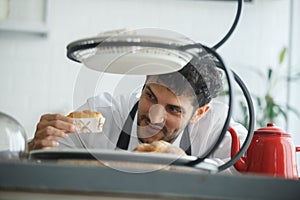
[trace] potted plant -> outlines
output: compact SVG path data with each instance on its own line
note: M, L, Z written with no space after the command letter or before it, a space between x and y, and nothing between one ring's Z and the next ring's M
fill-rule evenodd
M287 50L286 48L283 48L280 53L277 66L273 68L269 67L264 71L260 70L256 71L256 72L263 82L265 88L262 94L256 94L251 91L251 94L256 112L256 125L260 127L265 127L269 123L279 123L277 122L283 119L286 124L288 123L288 112L291 112L300 118L300 114L298 110L286 103L280 103L278 99L278 95L282 95L283 91L278 92L278 86L283 83L292 82L296 81L300 79L300 72L296 73L292 73L289 77L286 74L286 69L283 64L286 56ZM248 121L248 110L244 100L238 100L239 106L241 110L242 114L242 118L237 120L241 123L247 127Z

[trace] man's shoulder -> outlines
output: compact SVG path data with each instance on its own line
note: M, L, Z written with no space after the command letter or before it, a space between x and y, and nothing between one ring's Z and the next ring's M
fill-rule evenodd
M139 98L138 97L136 94L122 94L116 95L106 92L102 92L104 93L100 93L97 95L86 100L90 107L92 106L97 107L114 107L119 106L123 107L132 106L137 102Z

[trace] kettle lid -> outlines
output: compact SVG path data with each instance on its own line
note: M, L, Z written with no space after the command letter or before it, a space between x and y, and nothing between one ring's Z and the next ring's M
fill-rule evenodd
M267 127L263 127L258 129L253 133L258 134L269 134L284 135L289 135L289 134L282 130L278 127L274 124L276 123L269 123L268 122Z

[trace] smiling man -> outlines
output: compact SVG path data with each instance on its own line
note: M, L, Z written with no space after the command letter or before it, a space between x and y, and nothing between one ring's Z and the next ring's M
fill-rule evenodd
M145 83L142 90L139 94L135 93L128 96L123 95L115 97L107 93L99 94L98 96L88 99L87 103L77 110L84 110L88 109L100 112L105 116L106 120L104 125L102 134L92 134L83 136L90 139L84 139L85 142L84 147L114 149L118 148L131 151L142 143L150 143L161 140L168 142L175 146L182 148L188 155L200 156L210 149L220 134L227 116L227 108L223 103L213 100L222 89L222 73L218 70L210 59L195 59L188 63L179 71L167 74L147 76ZM37 126L35 136L29 144L29 149L51 148L59 146L65 148L64 143L59 142L64 138L68 139L68 136L72 136L76 129L71 119L59 114L45 114L41 119ZM220 146L211 157L225 162L230 156L231 137L227 135ZM246 130L241 126L232 122L231 126L234 126L240 134L242 141Z

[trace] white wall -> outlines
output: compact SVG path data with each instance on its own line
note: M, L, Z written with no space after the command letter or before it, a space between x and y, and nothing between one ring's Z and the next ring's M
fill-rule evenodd
M94 84L98 79L99 74L84 68L80 65L71 61L66 58L66 46L69 42L86 37L94 36L100 32L113 29L128 28L147 28L151 27L167 29L183 34L198 42L211 46L220 40L231 25L236 11L236 2L208 1L178 0L79 0L75 1L67 0L51 0L49 11L49 33L47 37L43 37L32 34L17 33L0 31L0 89L1 93L0 104L0 110L11 115L24 125L29 137L33 136L36 124L41 114L46 113L66 113L83 103L86 98L94 94ZM253 2L245 4L243 16L236 31L226 44L218 50L225 60L234 70L238 72L248 85L250 90L257 90L257 81L250 76L249 68L263 68L276 63L280 49L288 45L289 11L289 0L253 0ZM108 84L100 86L100 90L110 90L117 81L119 77L114 76L106 80L115 80ZM90 76L84 92L81 83L82 77ZM77 99L73 99L74 92L79 90L83 93ZM300 145L300 137L296 140ZM300 128L294 130L299 132Z
M300 36L299 38L300 32L300 1L296 0L293 0L294 4L293 9L293 19L292 40L292 49L293 51L291 57L291 73L299 72L300 70L300 56L299 58L300 50ZM300 87L299 82L293 82L291 85L291 94L290 98L291 98L290 102L293 107L298 108L299 108L299 95ZM294 137L297 138L297 144L300 145L300 136L299 119L295 117L295 115L290 114L290 121L289 128L292 133L294 133Z
M291 0L292 2L292 17L293 15L292 25L293 25L291 37L292 38L292 42L291 46L292 50L290 65L291 63L291 73L293 74L300 71L300 56L299 58L300 50L300 36L299 38L300 32L300 1L298 0ZM299 123L300 119L296 117L292 113L288 115L290 120L289 127L289 132L293 133L293 138L297 146L300 146L300 132ZM299 108L300 89L299 80L298 82L294 82L291 84L290 97L290 105L296 108ZM300 155L298 152L297 156L298 160L298 172L300 172Z

